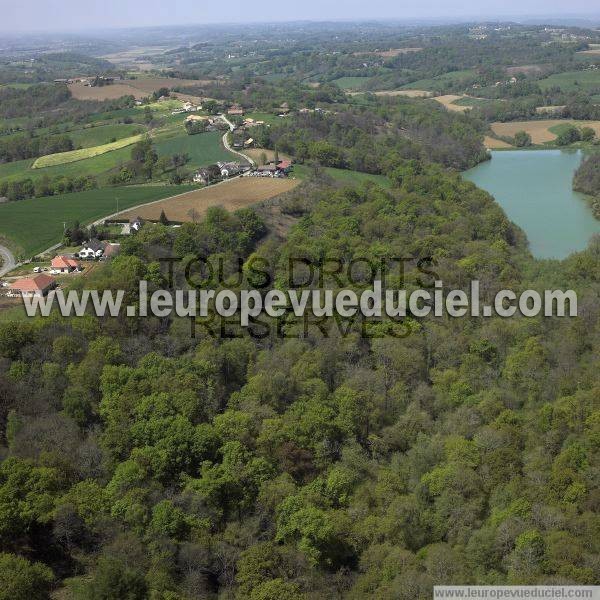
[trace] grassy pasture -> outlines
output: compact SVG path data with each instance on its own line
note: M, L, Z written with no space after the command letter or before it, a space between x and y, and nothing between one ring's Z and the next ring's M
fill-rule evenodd
M120 210L181 193L195 188L188 185L179 186L136 186L107 188L41 198L36 198L0 205L0 237L7 239L17 252L22 252L24 256L29 257L61 241L63 230L63 223L71 223L77 220L83 223L92 222L117 211L117 197Z
M113 139L118 140L136 135L142 133L142 129L140 125L134 124L109 124L83 128L67 132L67 134L73 141L75 147L89 148L102 145L109 144Z
M78 150L53 154L40 157L33 163L32 168L37 169L47 167L51 167L79 161L86 159L95 157L103 154L124 148L133 144L142 139L142 135L136 135L118 140L115 142Z
M187 153L191 161L186 166L190 168L203 166L220 161L240 160L238 156L227 151L222 144L222 133L218 132L210 132L193 135L189 135L185 132L171 137L156 141L156 149L159 156L170 156L177 153Z
M272 113L256 112L252 112L245 115L246 118L251 118L257 121L263 121L267 124L272 124L280 122L281 118L276 115Z
M440 92L446 89L448 85L461 80L470 78L475 75L475 70L461 70L447 73L434 78L422 79L402 86L403 89L412 89L432 91L438 91Z
M574 71L554 74L537 82L543 90L556 86L565 91L579 91L590 92L600 90L600 70L589 70L585 71Z
M366 181L371 181L383 187L387 188L391 188L391 181L384 175L371 174L362 172L335 168L327 167L323 169L327 175L338 181L348 185L354 185L362 183ZM293 168L293 176L303 180L312 178L312 170L309 166L303 165L295 164Z
M63 175L73 177L83 175L99 176L113 169L119 164L130 160L131 149L126 147L121 149L98 155L88 159L42 168L32 169L33 159L0 165L0 179L16 180L30 178L35 181L48 174L51 178Z
M370 79L370 77L342 77L332 81L335 84L339 87L343 89L360 89L364 88L367 83Z

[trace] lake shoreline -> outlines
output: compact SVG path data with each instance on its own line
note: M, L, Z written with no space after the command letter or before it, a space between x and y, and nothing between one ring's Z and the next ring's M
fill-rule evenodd
M533 257L541 259L563 259L575 252L584 250L593 234L600 233L600 221L595 217L588 197L572 189L573 174L582 160L584 152L581 148L546 148L542 149L516 149L509 152L502 150L489 151L490 159L462 173L463 177L492 195L510 219L525 232Z

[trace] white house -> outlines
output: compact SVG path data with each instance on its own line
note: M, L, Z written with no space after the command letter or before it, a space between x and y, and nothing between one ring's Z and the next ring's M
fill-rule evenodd
M85 243L84 243L82 248L78 254L79 258L91 260L100 258L104 251L104 246L98 239L92 239Z
M130 226L130 232L137 232L140 230L144 223L143 218L142 220L140 216L131 219L129 224Z

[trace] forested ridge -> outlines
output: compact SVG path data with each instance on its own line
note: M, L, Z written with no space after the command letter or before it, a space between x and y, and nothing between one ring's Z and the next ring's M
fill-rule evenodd
M300 161L314 161L325 166L347 168L372 173L387 173L396 161L410 159L436 162L452 168L461 170L471 167L488 158L482 143L483 126L475 120L445 111L441 108L416 101L395 98L391 100L373 100L365 105L351 106L335 112L308 112L295 115L276 126L262 128L257 137L261 144L292 155Z
M574 288L579 294L579 318L406 319L409 335L393 336L389 323L374 324L369 338L353 327L343 337L332 328L328 337L314 327L305 338L293 321L283 328L289 337L221 339L212 337L200 326L192 339L188 320L144 319L51 318L0 324L0 407L5 459L0 467L0 598L44 598L54 585L73 598L189 600L203 598L276 599L367 598L412 600L430 598L432 584L599 583L598 453L600 449L599 327L600 241L562 262L533 262L520 232L486 193L437 166L413 160L394 168L391 191L368 184L352 189L322 183L300 188L282 200L282 209L298 217L285 240L269 234L268 223L250 209L231 214L212 208L205 221L176 228L149 226L123 244L123 254L91 275L85 287L125 289L128 301L135 300L138 279L145 278L155 287L168 285L158 258L205 256L223 261L228 287L237 288L236 259L242 256L248 278L250 260L277 260L272 273L276 286L285 289L287 259L412 257L405 274L408 287L416 285L418 258L434 257L436 273L448 288L467 287L470 279L479 278L485 299L499 289ZM185 285L182 274L176 271L175 285ZM356 289L368 285L358 277Z
M600 219L600 154L596 153L592 153L584 158L573 177L573 189L585 194L591 198L592 209L596 217Z

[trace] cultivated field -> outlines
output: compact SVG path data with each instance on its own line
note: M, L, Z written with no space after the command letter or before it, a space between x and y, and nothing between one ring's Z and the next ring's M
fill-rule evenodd
M489 136L484 136L484 147L491 149L498 149L513 148L513 146L504 141L493 138Z
M496 135L506 137L512 137L519 131L525 131L531 136L533 144L542 144L554 141L557 136L551 129L561 125L572 124L582 127L584 126L593 128L598 136L600 133L600 121L573 121L557 119L545 119L547 120L498 123L493 123L491 126L492 130Z
M268 149L252 148L250 149L244 149L243 152L246 155L252 158L257 164L260 162L263 152L269 162L275 159L275 151ZM279 153L279 160L291 160L291 157L283 153Z
M207 85L208 81L159 77L155 78L142 78L130 80L99 87L90 87L80 83L75 83L68 86L74 98L82 100L106 100L115 99L129 95L133 96L137 99L143 98L164 87L171 89L177 87L184 87L202 85Z
M174 198L170 198L125 212L121 216L127 219L139 216L145 219L158 221L163 210L168 220L180 222L193 221L189 211L195 210L197 218L202 216L208 208L215 206L221 206L228 210L233 211L276 196L291 190L299 184L299 179L284 179L244 177L190 192Z
M454 104L455 101L460 100L467 97L463 95L459 95L449 94L435 97L434 100L438 102L444 106L448 110L456 112L464 112L472 108L471 106Z
M144 71L151 70L156 67L146 59L152 56L157 56L169 49L168 45L163 47L137 47L116 53L105 55L101 57L122 68L132 68Z
M188 185L174 186L158 185L156 186L133 186L98 189L88 191L41 198L34 198L0 205L0 236L8 240L15 251L29 257L46 249L62 239L64 223L70 224L74 222L89 223L123 209L194 189Z
M93 100L97 101L112 100L125 96L134 96L137 100L147 96L141 90L134 88L126 84L121 83L98 87L90 87L80 83L75 83L68 86L74 98L81 100Z
M143 92L148 95L164 87L165 88L172 89L176 87L181 88L191 86L206 85L211 82L207 80L201 80L181 79L165 77L156 77L154 78L140 78L128 81L128 84L132 87Z
M32 168L37 169L47 167L55 166L91 158L126 147L133 144L142 139L143 135L136 135L130 137L124 138L108 144L48 155L40 157L33 163Z

